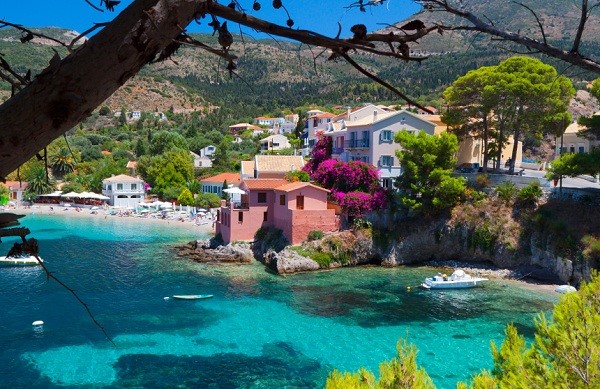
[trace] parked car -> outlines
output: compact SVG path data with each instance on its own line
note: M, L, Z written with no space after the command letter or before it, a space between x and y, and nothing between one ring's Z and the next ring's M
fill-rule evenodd
M481 171L481 167L479 163L464 163L458 166L457 165L456 171L460 172L461 173L473 173Z

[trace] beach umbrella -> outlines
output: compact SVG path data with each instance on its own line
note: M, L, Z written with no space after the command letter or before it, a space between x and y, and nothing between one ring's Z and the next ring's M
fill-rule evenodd
M74 191L64 194L60 195L60 197L69 197L73 198L74 197L80 197L80 194L76 192L72 192Z
M238 187L231 187L229 188L225 189L222 191L231 194L246 194L246 192Z

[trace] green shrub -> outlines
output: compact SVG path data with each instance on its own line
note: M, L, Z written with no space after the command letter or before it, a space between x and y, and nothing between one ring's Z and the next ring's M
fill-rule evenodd
M498 240L498 234L491 225L484 225L476 227L473 233L473 237L472 242L473 246L479 248L483 251L487 251L492 253L497 240Z
M539 181L535 180L537 181L533 181L525 187L520 190L517 195L517 200L520 205L530 206L537 204L538 200L543 196L543 192L540 185Z
M498 185L497 185L496 189L496 193L499 198L507 204L513 201L517 193L517 189L514 183L510 181L504 181Z
M366 229L370 229L372 228L372 224L369 220L362 218L357 217L353 220L351 224L351 228L354 230Z
M333 261L332 254L316 250L312 250L308 249L298 246L294 246L290 248L299 254L299 255L310 258L316 262L322 267L329 267Z
M220 207L221 199L217 194L211 193L198 193L195 199L195 205L200 208L206 208L204 209L215 208Z
M595 237L590 235L587 235L582 238L582 242L584 246L582 253L585 260L591 261L600 262L600 238Z
M307 240L310 241L318 240L323 238L324 234L322 231L318 230L314 230L310 231L307 237Z
M477 174L475 178L475 185L477 189L481 189L486 188L490 186L490 180L488 175L486 174Z

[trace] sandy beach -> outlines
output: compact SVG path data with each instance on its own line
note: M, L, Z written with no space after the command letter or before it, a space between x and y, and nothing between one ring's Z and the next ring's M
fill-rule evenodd
M213 221L206 219L199 219L197 222L188 218L164 219L145 216L121 215L111 215L101 208L94 213L88 208L62 207L62 206L42 204L37 204L30 207L17 207L5 208L2 212L8 212L26 215L30 214L49 215L59 217L72 217L85 218L108 219L123 219L134 222L143 223L150 223L167 224L171 227L176 228L184 228L195 231L201 234L214 234Z

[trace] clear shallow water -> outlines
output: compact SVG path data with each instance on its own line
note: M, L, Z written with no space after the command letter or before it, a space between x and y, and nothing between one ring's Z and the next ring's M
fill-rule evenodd
M475 290L436 292L405 288L419 284L433 270L420 268L357 268L280 277L267 273L262 265L234 266L201 265L175 257L169 245L197 238L192 227L184 230L172 224L144 224L117 218L76 218L29 215L21 221L40 242L41 253L51 271L77 291L113 338L116 346L107 341L72 295L52 281L47 281L42 269L0 268L0 387L172 387L176 386L230 388L303 388L322 387L329 372L334 368L353 371L363 365L377 372L379 362L394 356L396 340L405 336L420 349L418 359L439 387L449 388L483 368L491 368L489 340L501 341L506 323L515 321L521 332L531 337L535 313L550 310L557 299L555 295L518 287L514 283L495 281ZM164 300L165 295L214 293L214 299L198 301ZM35 331L30 324L35 320L45 320L43 330ZM5 239L0 249L8 251L11 242Z

